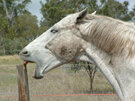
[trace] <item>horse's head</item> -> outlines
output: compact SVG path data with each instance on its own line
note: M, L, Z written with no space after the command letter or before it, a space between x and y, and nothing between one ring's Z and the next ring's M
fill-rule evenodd
M83 11L73 14L71 14L67 16L53 26L40 36L24 48L20 53L20 57L25 61L35 62L37 65L34 77L38 79L43 77L43 74L56 67L65 63L75 60L75 58L81 50L80 37L80 33L76 26L79 25L80 22L82 22L82 20L87 14L87 9L84 9Z

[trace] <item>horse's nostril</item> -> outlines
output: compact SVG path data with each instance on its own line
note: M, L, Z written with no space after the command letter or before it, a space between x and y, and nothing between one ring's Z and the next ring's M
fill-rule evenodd
M22 54L26 54L24 55L28 54L28 51L23 51Z
M27 56L29 56L30 55L28 51L26 50L22 50L20 53L20 55Z

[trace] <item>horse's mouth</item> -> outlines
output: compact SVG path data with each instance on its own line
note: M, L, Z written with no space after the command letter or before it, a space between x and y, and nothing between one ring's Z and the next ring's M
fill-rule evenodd
M33 74L35 75L31 76L35 79L42 79L44 77L42 75L38 75L37 77L36 73L37 75L36 71L37 72L35 68ZM24 61L24 66L25 66L29 63L35 63L36 65L36 62L32 61Z
M36 63L32 61L24 61L24 65L27 65L29 63Z

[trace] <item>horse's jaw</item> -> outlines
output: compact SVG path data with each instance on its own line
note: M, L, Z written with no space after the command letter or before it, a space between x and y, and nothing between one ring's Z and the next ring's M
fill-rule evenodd
M33 78L38 79L42 79L46 73L55 68L63 64L62 63L62 62L57 60L51 61L52 60L48 61L47 61L43 63L31 61L24 60L25 64L26 62L29 63L35 63L36 65L33 76ZM52 62L50 65L49 62Z
M63 64L64 60L62 60L56 57L47 49L41 49L38 51L35 49L33 49L30 55L31 56L25 56L20 53L19 55L22 60L28 62L28 63L31 62L36 64L36 67L34 71L34 76L32 76L36 79L40 79L44 77L44 73L45 74L52 69L57 67L58 66ZM33 48L25 47L25 50L31 49Z
M36 62L33 58L32 60L31 57L28 57L28 58L20 55L20 57L24 62L25 66L26 65L29 63L35 63L36 65L35 69L34 70L33 78L38 79L44 78L43 77L43 70L39 69L44 67L46 66L41 65L37 60Z

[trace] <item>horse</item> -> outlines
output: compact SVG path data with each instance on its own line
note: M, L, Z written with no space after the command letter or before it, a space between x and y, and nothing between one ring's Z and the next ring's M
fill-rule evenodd
M45 32L25 47L19 54L22 60L29 62L33 62L37 65L35 70L34 77L34 78L39 79L43 78L44 74L45 74L49 71L61 65L74 61L78 61L78 60L91 62L92 63L96 65L101 71L114 88L117 94L121 101L135 101L135 45L135 27L133 24L109 17L101 15L97 15L96 12L91 13L93 14L88 14L88 10L87 8L77 13L70 14L65 17L57 23L55 24Z

